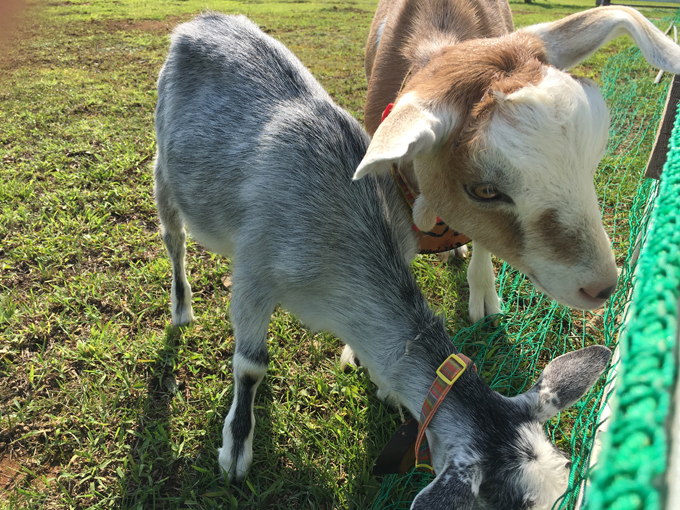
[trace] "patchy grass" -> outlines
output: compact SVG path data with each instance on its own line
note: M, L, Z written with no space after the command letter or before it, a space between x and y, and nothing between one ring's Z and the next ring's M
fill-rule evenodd
M152 195L151 159L154 153L153 114L156 98L155 81L167 50L170 29L205 8L247 14L296 53L337 101L361 121L366 87L363 71L363 49L376 1L223 2L205 1L74 1L36 3L14 36L12 48L0 56L0 366L0 508L369 508L380 486L369 474L372 462L400 420L396 412L379 403L368 377L361 370L344 375L337 366L341 343L328 335L308 332L283 311L277 310L269 328L271 365L256 399L255 459L252 472L243 487L228 487L218 476L215 463L222 422L232 397L230 366L234 341L228 316L230 262L189 243L187 262L194 294L195 323L180 332L169 327L170 266L160 240ZM451 333L468 325L464 261L445 266L432 257L418 258L413 267L427 297L446 314ZM585 0L561 4L540 1L536 4L512 3L518 26L555 19L590 6ZM630 44L621 38L587 61L578 72L595 78L607 56Z

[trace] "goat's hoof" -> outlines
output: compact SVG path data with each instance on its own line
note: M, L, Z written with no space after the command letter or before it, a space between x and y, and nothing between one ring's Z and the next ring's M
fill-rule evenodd
M490 315L495 315L492 320L490 320L487 324L493 328L498 328L500 325L501 320L500 316L493 314L487 314Z
M173 314L172 321L173 326L178 327L185 326L193 322L194 318L192 307L191 304L187 306L183 306L178 309L173 310Z
M502 313L498 296L492 296L491 299L485 299L484 301L478 300L470 300L469 307L469 315L472 322L476 323L488 316L498 315ZM495 317L492 322L493 326L496 327L500 324L500 317Z
M252 450L248 456L244 452L237 458L233 460L229 447L226 446L218 449L218 463L222 476L227 478L230 484L239 485L243 482L249 470L252 459Z
M465 259L469 253L467 245L464 245L449 251L443 252L437 254L438 259L442 262L445 263L449 262L450 258L457 259Z
M360 366L360 362L356 357L353 351L349 346L350 345L345 345L340 358L340 367L343 372L347 372Z
M464 259L468 256L469 252L467 244L454 249L450 252L454 258L463 259Z

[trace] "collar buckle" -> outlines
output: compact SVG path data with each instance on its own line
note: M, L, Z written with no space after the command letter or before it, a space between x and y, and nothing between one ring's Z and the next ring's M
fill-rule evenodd
M465 371L468 365L471 361L467 357L463 356L465 360L462 359L462 355L452 354L440 365L436 372L445 384L449 386L453 385L456 381ZM452 366L454 361L458 364L458 367Z

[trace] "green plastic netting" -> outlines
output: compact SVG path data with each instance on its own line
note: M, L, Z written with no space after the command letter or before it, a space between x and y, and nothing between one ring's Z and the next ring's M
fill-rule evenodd
M613 405L614 413L609 432L603 439L603 451L592 479L592 487L588 494L587 510L675 510L665 504L668 483L680 483L665 480L669 462L670 445L674 439L669 428L673 411L673 396L678 375L678 310L680 290L680 110L676 116L667 159L651 217L650 227L639 262L626 329L619 342L621 360Z
M648 235L652 205L657 194L658 183L643 176L671 81L667 75L661 84L654 85L655 72L642 57L636 46L609 59L602 72L602 93L611 110L610 145L595 177L603 214L621 272L617 290L604 309L594 313L570 310L539 293L524 276L504 264L498 274L499 292L504 302L505 311L499 327L493 328L489 322L459 331L452 340L466 354L474 359L483 377L496 390L507 395L514 395L528 389L551 359L566 352L594 344L616 347L630 298L637 252ZM621 347L624 367L619 372L619 405L599 463L607 466L594 477L593 487L588 488L588 509L609 510L658 509L663 488L656 478L665 472L667 439L662 425L670 411L669 389L674 380L677 365L672 348L676 327L680 262L680 218L680 127L676 124L674 143L664 175L660 198L654 212L654 228L645 249L638 280L647 280L635 290L632 315L636 320ZM607 384L615 375L611 368L598 385L574 406L546 424L547 433L560 448L572 454L569 490L555 505L554 509L572 509L580 504L588 474L595 433L610 389ZM384 478L373 509L408 508L413 498L434 477L418 472L405 475L391 475ZM651 332L658 340L650 346L659 352L649 358ZM680 20L680 10L673 17Z

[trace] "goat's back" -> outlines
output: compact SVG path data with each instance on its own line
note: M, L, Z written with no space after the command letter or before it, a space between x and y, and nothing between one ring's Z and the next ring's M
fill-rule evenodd
M156 168L157 191L163 187L194 237L210 250L232 257L241 266L257 267L259 277L268 275L281 286L327 286L330 277L338 279L338 272L345 275L347 287L364 284L376 271L400 281L409 267L403 262L414 255L415 243L395 185L387 177L353 182L351 178L366 149L369 139L357 121L334 104L314 78L288 50L241 15L233 17L210 13L180 26L173 36L169 56L159 78L156 118L158 149Z

